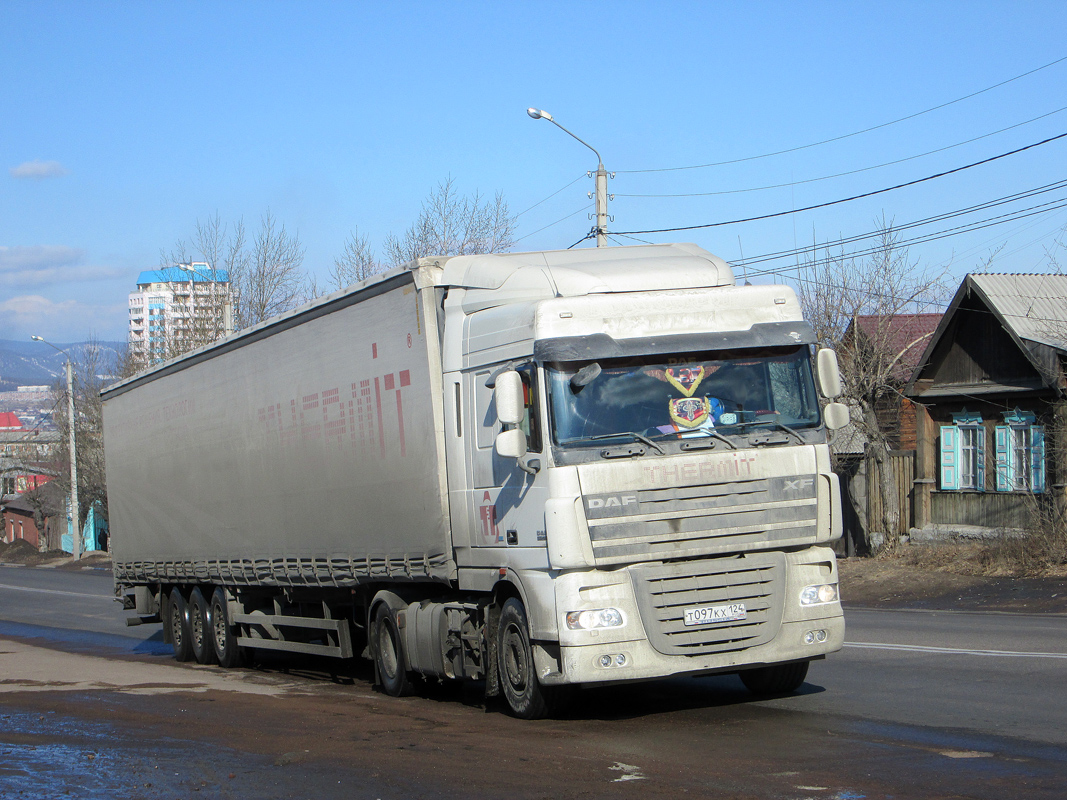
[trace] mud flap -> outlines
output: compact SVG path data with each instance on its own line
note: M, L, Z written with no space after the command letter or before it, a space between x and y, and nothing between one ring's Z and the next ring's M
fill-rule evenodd
M490 698L499 696L501 692L498 665L497 643L500 612L500 607L494 603L486 607L485 627L483 637L486 647L485 680L485 697Z

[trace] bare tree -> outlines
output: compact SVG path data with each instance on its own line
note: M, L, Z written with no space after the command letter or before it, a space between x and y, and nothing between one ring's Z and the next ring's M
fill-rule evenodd
M297 234L290 234L269 209L261 217L259 229L250 241L242 218L231 224L224 223L217 212L203 220L197 219L191 243L179 239L171 249L160 251L160 268L204 262L209 270L225 272L229 281L229 295L215 283L211 284L210 297L204 298L194 294L195 275L190 273L190 293L187 301L189 322L185 326L165 325L158 329L156 352L149 354L130 353L124 368L129 369L171 358L220 338L225 333L224 310L229 299L232 311L232 325L238 330L255 325L271 316L290 310L317 293L317 285L303 271L304 249Z
M341 289L353 283L359 282L385 270L387 266L378 261L367 238L359 235L358 228L350 232L341 255L335 259L330 272L330 281L332 288Z
M230 277L234 300L235 325L239 329L250 327L272 316L292 309L306 300L306 277L302 269L305 252L297 234L288 234L284 224L280 224L268 209L262 217L260 227L253 239L246 259L235 259Z
M460 197L450 176L445 182L439 184L423 203L419 217L400 238L390 234L386 241L385 247L389 260L398 265L421 257L435 255L465 255L506 251L514 245L515 218L510 215L507 204L500 192L491 200L483 201L479 193L466 197Z
M900 243L890 221L880 219L877 243L863 255L851 254L829 245L814 251L800 270L798 297L821 345L834 348L839 354L845 393L844 401L850 406L856 438L865 443L866 457L875 464L882 510L882 532L867 531L866 549L879 550L879 537L890 547L895 539L884 534L898 529L899 517L892 474L887 465L893 431L885 424L883 412L887 405L896 405L910 376L906 364L913 364L928 343L929 331L910 336L906 318L933 311L946 294L945 271L924 269ZM867 516L856 509L862 520Z

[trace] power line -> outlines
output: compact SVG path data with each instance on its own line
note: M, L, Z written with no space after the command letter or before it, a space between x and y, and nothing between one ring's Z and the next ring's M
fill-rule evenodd
M675 232L710 228L769 219L819 209L873 196L937 179L1032 149L1067 137L1067 132L1026 146L956 168L903 183L877 190L801 208L727 221L669 228L616 232L617 235L628 235Z
M676 198L714 196L745 193L790 187L837 178L874 170L914 160L976 142L1034 122L1067 110L1066 106L1034 118L979 136L957 143L918 154L871 166L820 177L778 184L740 189L706 192L670 194L626 194L616 193L617 197L651 198Z
M558 190L519 213L515 215L515 219L517 219L538 206L542 204L584 178L588 176L584 173Z
M547 225L523 236L515 240L516 243L558 224L583 211L587 211L594 204L586 204L586 205Z
M580 239L575 242L567 248L568 250L573 248L582 242L595 237L595 227L594 230L584 236Z
M1038 207L971 223L893 243L894 248L902 248L934 241L999 225L1067 208L1067 196ZM881 244L847 254L847 258L857 258L874 254L884 249ZM748 274L755 276L774 274L800 268L796 265L786 267L754 271ZM806 247L770 260L777 260L810 251L814 248ZM828 263L833 257L825 256L811 260L810 264ZM826 244L821 248L826 250ZM745 266L751 265L748 261Z
M617 173L643 173L677 171L727 165L766 158L799 151L846 139L903 122L955 104L969 99L1018 80L1067 60L1067 55L1046 64L1001 82L964 96L897 119L857 131L816 142L769 153L724 161L688 166L648 169L626 170L616 170Z
M1003 196L967 207L935 215L899 225L894 224L892 228L896 231L908 230L917 227L958 217L1025 199L1067 187L1067 180L1061 180L1053 183L1009 195ZM790 257L810 249L806 246L763 254L746 259L742 258L736 264L750 265L784 257ZM848 244L878 235L881 231L876 230L838 239L833 244L840 245Z

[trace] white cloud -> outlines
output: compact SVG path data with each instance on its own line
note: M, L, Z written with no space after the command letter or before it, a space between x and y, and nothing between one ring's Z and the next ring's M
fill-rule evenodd
M0 300L0 328L3 332L2 338L26 339L31 335L41 335L53 341L80 341L90 333L97 332L105 339L122 339L126 336L123 324L126 311L126 306L94 304L73 300L54 301L40 295L32 294Z
M34 159L10 168L9 172L12 178L19 179L40 180L65 176L70 172L57 161L43 161Z
M85 253L82 249L59 245L38 245L30 246L0 247L0 286L15 286L36 287L62 283L104 280L122 277L122 271L104 267L84 265Z

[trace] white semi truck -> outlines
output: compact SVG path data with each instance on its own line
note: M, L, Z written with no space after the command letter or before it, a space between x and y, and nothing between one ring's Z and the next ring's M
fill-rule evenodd
M832 542L842 533L839 491L827 444L828 430L846 423L847 409L834 401L841 387L832 350L814 351L815 338L788 286L737 286L728 264L693 244L676 244L563 251L425 258L347 288L114 385L104 391L104 429L116 594L134 614L128 623L159 622L178 659L236 666L252 648L374 659L379 686L391 696L411 692L413 675L480 680L520 718L544 716L566 687L696 674L737 673L754 693L792 692L804 681L809 662L842 647L844 628Z

